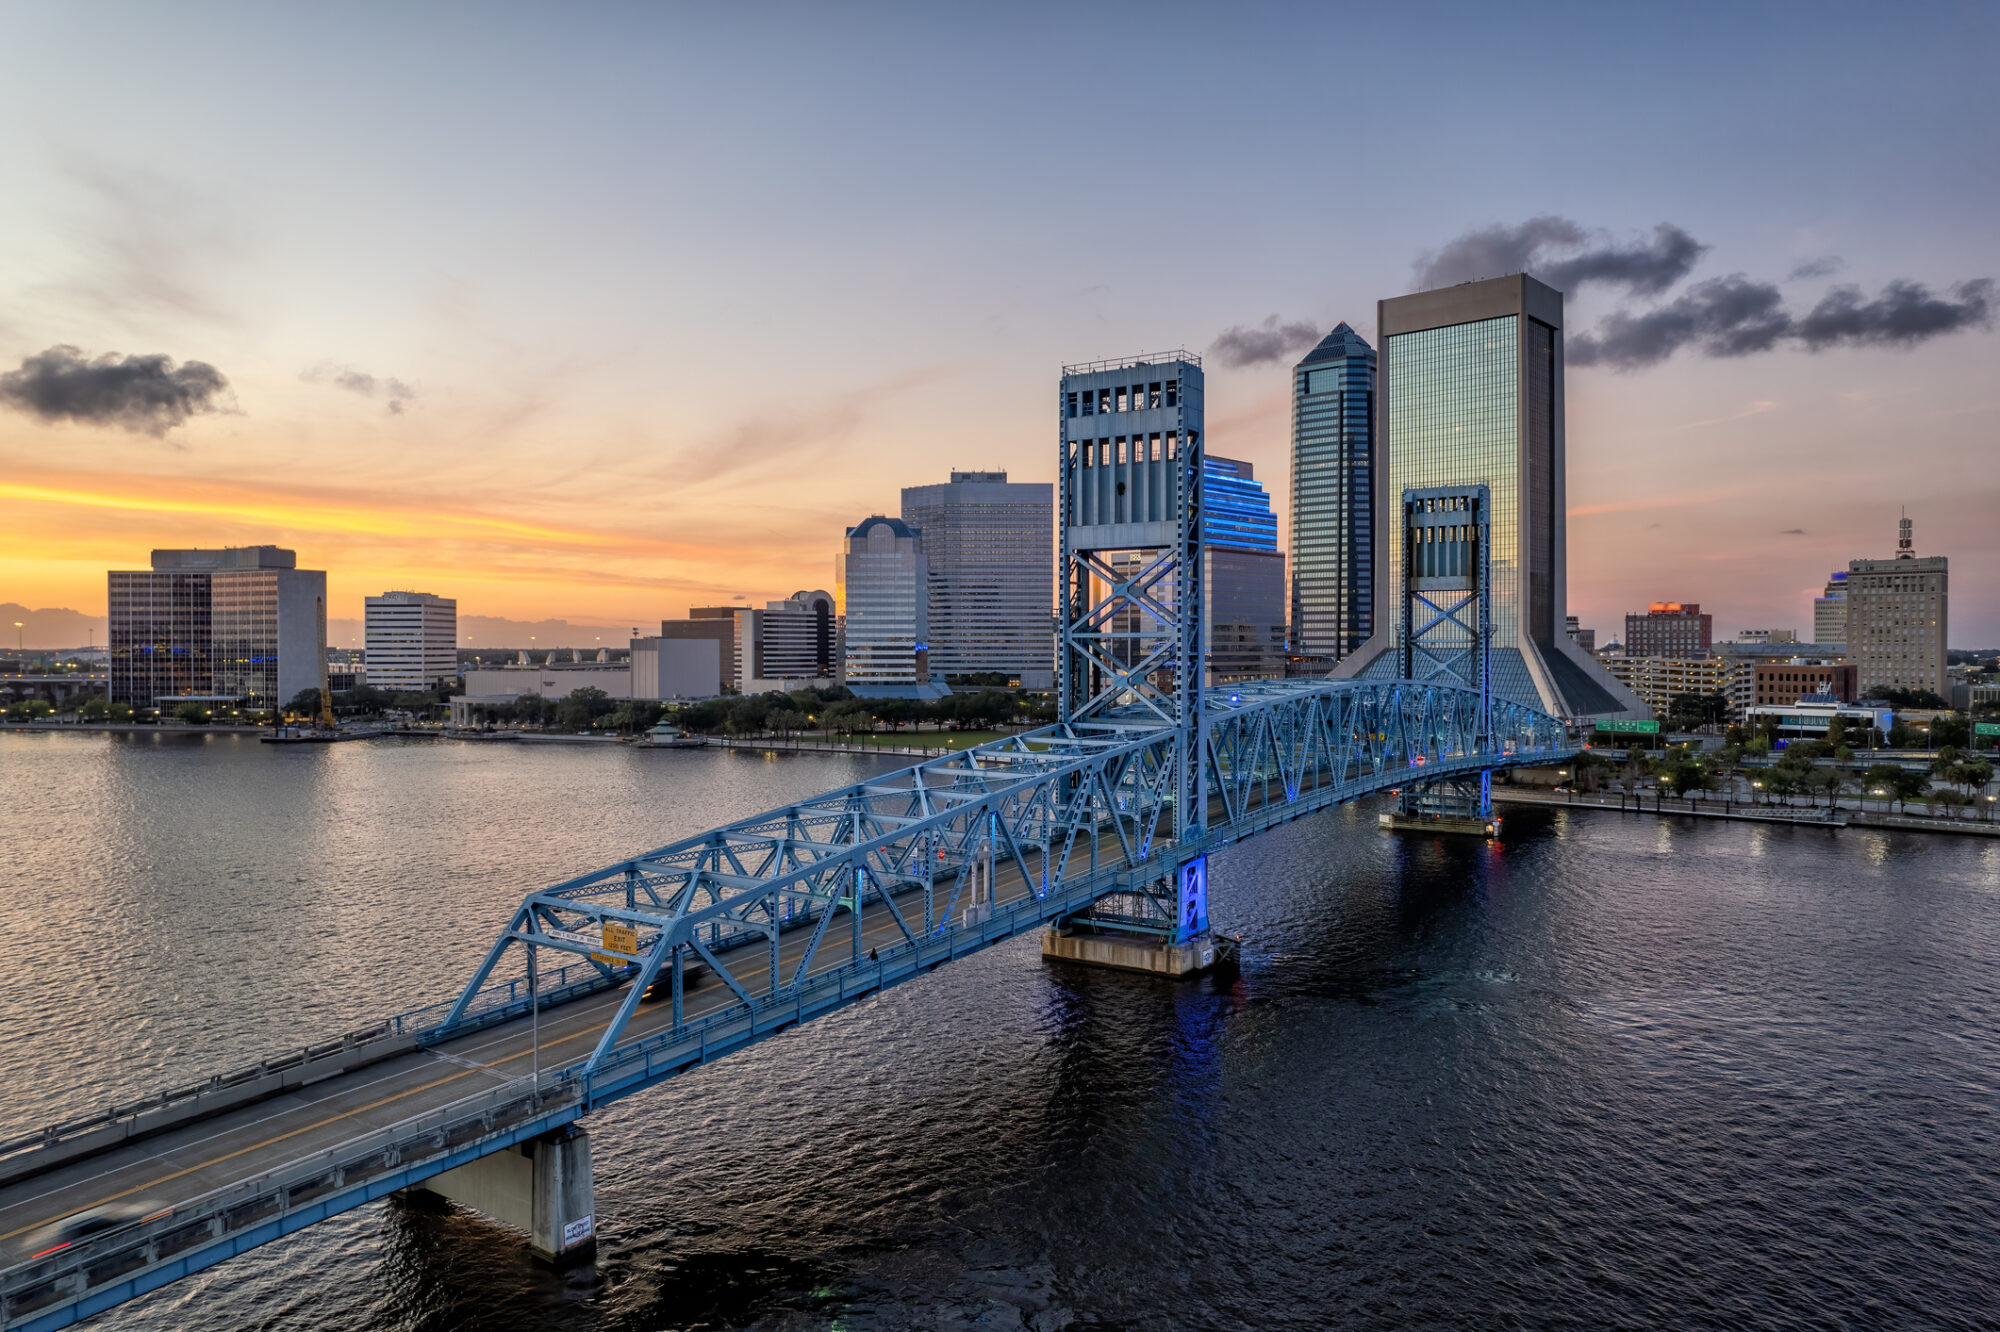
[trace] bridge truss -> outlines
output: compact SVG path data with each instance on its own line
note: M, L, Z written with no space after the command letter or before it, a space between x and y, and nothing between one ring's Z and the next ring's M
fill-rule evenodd
M1377 791L1480 774L1492 768L1567 756L1570 747L1562 724L1540 712L1448 684L1305 680L1208 690L1198 751L1203 815L1189 840L1175 840L1179 730L1144 712L1056 725L967 750L732 823L527 895L433 1034L437 1038L527 1011L529 1001L514 972L534 949L552 949L584 959L605 986L632 984L590 1056L567 1072L588 1084L611 1065L643 996L666 990L674 1003L672 1028L648 1039L671 1046L684 1031L680 1000L689 967L707 967L734 993L742 1015L795 1006L833 970L888 966L969 929L986 942L1004 913L1017 933L1112 899L1129 929L1175 935L1174 907L1151 887L1196 856L1265 827ZM862 914L877 905L895 925L892 944L863 956Z

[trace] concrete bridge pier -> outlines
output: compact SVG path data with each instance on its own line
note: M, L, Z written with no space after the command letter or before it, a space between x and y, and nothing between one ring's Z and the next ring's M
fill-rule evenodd
M1380 826L1394 830L1459 834L1489 838L1499 836L1501 818L1493 812L1491 797L1491 772L1483 772L1473 779L1453 778L1419 787L1406 788L1401 792L1396 811L1379 815Z
M527 1233L533 1255L558 1266L586 1260L595 1254L594 1191L590 1144L586 1131L573 1124L504 1149L434 1177L417 1186Z

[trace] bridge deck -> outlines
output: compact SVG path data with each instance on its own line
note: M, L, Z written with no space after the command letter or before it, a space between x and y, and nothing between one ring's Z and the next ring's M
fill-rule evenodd
M1155 730L1058 764L1018 747L993 755L994 768L944 759L921 785L927 814L897 823L888 811L901 796L884 785L845 793L889 802L854 818L851 843L819 841L824 886L897 841L954 828L953 858L967 865L987 827L1004 828L1010 854L991 858L992 917L905 934L914 887L890 874L863 896L860 953L880 949L880 963L855 962L850 919L832 887L815 888L830 930L794 925L778 936L776 986L767 942L731 949L720 957L750 1003L713 970L688 977L680 1028L667 1001L638 1005L608 1055L589 1059L629 995L629 986L593 991L541 1014L538 1082L528 1076L538 1057L528 1017L488 1006L433 1043L123 1143L0 1185L0 1326L55 1328L328 1216L583 1116L590 1109L987 945L1021 934L1166 870L1168 856L1212 849L1275 824L1416 779L1431 781L1571 753L1542 720L1518 732L1523 744L1469 746L1469 730L1423 700L1396 702L1394 687L1340 685L1247 695L1234 719L1215 725L1210 830L1184 848L1137 833L1151 822L1141 759L1167 741ZM112 1203L157 1216L37 1262L52 1222ZM530 897L573 910L596 885L622 885L666 862L664 851ZM1014 815L1065 819L1073 841L1033 841L1010 830ZM765 901L762 873L802 875L781 865L770 871L697 871ZM770 815L748 825L741 849L769 841ZM940 913L967 903L939 887ZM1090 800L1063 814L1065 791ZM1026 755L1030 766L1019 778L1006 773ZM803 958L810 967L802 984L792 973Z

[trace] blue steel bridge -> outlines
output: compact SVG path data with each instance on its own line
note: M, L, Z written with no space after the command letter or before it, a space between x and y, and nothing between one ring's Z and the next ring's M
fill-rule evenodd
M1064 526L1063 722L929 761L702 833L526 895L452 1001L0 1143L0 1328L57 1328L394 1191L423 1184L523 1227L545 1257L587 1252L594 1230L585 1119L594 1109L1029 931L1111 937L1133 954L1209 958L1215 945L1207 917L1206 856L1221 847L1339 804L1399 789L1413 814L1445 804L1477 817L1493 770L1565 760L1577 749L1561 720L1491 694L1480 652L1422 651L1431 629L1483 642L1483 490L1467 488L1460 512L1428 492L1404 502L1413 523L1437 526L1440 507L1460 513L1466 587L1408 579L1412 602L1405 680L1283 680L1204 688L1181 665L1200 644L1198 567L1199 447L1183 446L1152 481L1181 496L1158 546L1109 533L1139 556L1108 560L1081 523Z

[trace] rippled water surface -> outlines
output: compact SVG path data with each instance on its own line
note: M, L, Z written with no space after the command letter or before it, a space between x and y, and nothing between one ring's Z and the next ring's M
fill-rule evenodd
M2000 840L1707 823L1610 813L1517 813L1499 846L1391 835L1361 807L1321 815L1220 854L1212 864L1215 917L1245 942L1239 979L1185 984L1042 965L1031 939L994 949L593 1116L601 1250L594 1266L551 1274L477 1215L395 1199L354 1211L101 1317L107 1329L913 1328L1994 1327L2000 1307ZM0 1132L444 996L460 983L521 893L708 825L860 776L869 760L396 741L290 748L219 739L14 734L0 747Z

